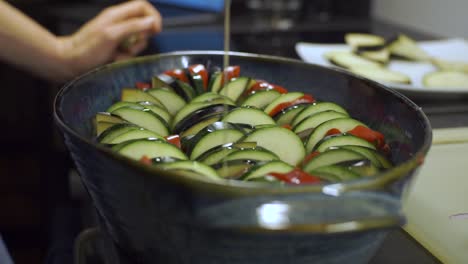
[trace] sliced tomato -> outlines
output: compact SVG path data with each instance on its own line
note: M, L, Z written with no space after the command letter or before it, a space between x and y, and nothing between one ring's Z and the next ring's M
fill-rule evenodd
M140 162L146 165L152 165L152 161L151 160L148 156L145 155L141 157Z
M329 136L343 133L338 129L334 128L333 128L328 131L327 132L325 135L325 136Z
M381 149L385 146L385 139L383 134L377 131L375 131L369 128L364 126L359 125L349 131L347 131L347 133L361 138L364 139L373 144L377 147Z
M289 124L285 124L283 125L282 126L282 127L287 129L292 130L292 126Z
M299 98L289 102L285 102L278 105L269 113L267 113L271 116L275 116L275 115L283 110L288 107L304 103L311 103L315 102L315 100L311 95L305 94L305 95Z
M286 93L289 91L287 89L281 86L269 83L265 81L261 80L257 80L257 82L248 89L246 90L245 94L249 94L253 93L257 91L270 90L275 90L282 94Z
M172 135L170 135L165 137L166 141L176 146L180 149L181 149L181 143L180 136L176 134Z
M221 84L224 85L224 81L226 77L228 82L229 81L234 78L236 78L240 76L240 66L228 66L224 71L222 78Z
M202 79L204 87L205 92L206 91L208 86L208 72L203 64L195 64L188 67L189 72L193 75L200 75Z
M321 153L317 151L314 151L312 152L304 157L304 158L302 162L303 165L307 164L307 163Z
M150 83L142 82L136 82L135 85L137 89L145 91L151 88L151 84Z
M290 184L297 184L295 185L304 184L312 184L319 183L320 181L321 180L317 177L309 174L305 172L298 168L296 168L291 171L287 173L276 173L274 172L269 174L277 179Z
M189 80L184 70L180 69L175 69L171 70L168 70L163 73L177 79L186 83L189 83Z

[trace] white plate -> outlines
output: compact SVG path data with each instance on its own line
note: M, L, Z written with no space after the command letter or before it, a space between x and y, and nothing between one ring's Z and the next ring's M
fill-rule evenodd
M422 86L422 79L425 74L437 70L431 63L420 63L397 60L393 60L389 63L388 67L393 70L404 73L410 77L412 81L411 85L384 83L386 85L412 97L432 97L436 96L451 97L468 96L468 89L464 88L430 88ZM463 39L447 39L443 40L418 42L421 48L425 50L432 57L441 59L457 61L464 61L468 63L468 42ZM296 51L300 58L307 62L327 66L334 66L322 55L326 52L334 50L351 50L346 44L324 44L300 42L296 44Z

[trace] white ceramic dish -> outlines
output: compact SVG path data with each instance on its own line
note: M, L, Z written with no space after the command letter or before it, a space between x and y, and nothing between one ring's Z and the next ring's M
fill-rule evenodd
M437 70L431 63L420 63L397 60L392 60L388 66L390 69L404 73L410 77L412 81L411 85L385 83L386 85L399 91L411 97L453 98L464 97L468 97L468 89L464 88L432 88L424 87L422 83L422 79L425 74ZM468 64L468 41L461 39L447 39L441 40L417 42L429 55L435 58L457 61L466 61ZM321 65L332 66L323 55L326 52L334 50L349 50L350 48L345 44L323 44L299 42L295 46L298 56L304 61Z

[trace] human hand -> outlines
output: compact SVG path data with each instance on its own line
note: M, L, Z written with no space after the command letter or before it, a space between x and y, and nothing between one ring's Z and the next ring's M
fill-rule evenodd
M59 51L70 76L65 76L70 78L83 73L95 67L115 60L126 59L135 56L146 47L150 36L161 31L162 27L162 19L160 14L151 4L146 1L140 0L135 0L107 8L72 35L59 38ZM121 45L126 42L127 48Z

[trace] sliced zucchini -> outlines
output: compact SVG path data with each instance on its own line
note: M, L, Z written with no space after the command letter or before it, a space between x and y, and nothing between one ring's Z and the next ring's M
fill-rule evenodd
M444 71L456 71L463 72L468 74L468 62L464 61L451 61L433 58L432 57L431 61L439 70Z
M346 146L342 146L338 147L341 148L351 150L359 153L366 157L366 159L371 160L372 164L379 168L383 168L386 169L392 167L392 165L390 161L385 157L381 154L376 151L375 148L369 148L361 146L349 145L344 145Z
M236 142L244 136L244 132L237 129L229 128L225 128L218 130L211 130L212 125L211 125L201 131L192 139L194 143L193 148L189 148L190 158L195 159L197 158L206 151L216 146L225 144L227 143ZM216 123L221 123L220 121Z
M332 147L345 146L349 145L350 146L359 146L364 147L375 150L375 146L369 142L361 138L352 135L342 134L337 134L339 135L335 135L326 137L317 143L314 149L314 151L323 152Z
M468 88L468 73L459 72L455 71L436 71L438 72L433 72L426 74L423 78L423 82L424 86L432 88Z
M367 67L355 66L350 67L350 71L354 73L362 76L369 79L382 82L395 83L408 84L412 83L410 77L402 73L385 68Z
M304 93L300 92L287 92L289 93L282 94L265 107L264 112L268 114L269 115L271 115L272 111L276 109L279 106L285 103L287 103L292 102L304 96Z
M248 106L255 107L261 109L263 109L282 94L275 90L267 90L265 91L259 91L255 93L248 96L241 104L243 106Z
M107 144L111 144L110 142L116 137L122 134L131 130L135 130L140 128L139 127L133 124L125 123L121 123L123 124L115 124L107 129L99 135L97 139L99 143Z
M152 131L160 135L161 136L165 136L169 135L169 127L167 123L161 117L150 110L146 109L141 110L130 107L123 107L111 112L114 114L129 122Z
M171 118L171 116L169 112L163 108L154 104L150 102L137 102L139 103L132 102L120 101L118 102L117 102L107 109L108 112L112 112L120 108L125 107L130 107L136 109L145 110L143 109L148 109L160 116L162 118L168 123L170 122Z
M222 86L223 75L221 70L218 69L217 71L213 71L210 76L210 80L209 84L208 91L215 93L217 93L221 90Z
M280 126L288 124L291 124L292 121L298 113L299 113L310 104L309 104L303 103L305 104L300 104L291 106L285 109L284 109L273 117L276 122L276 124Z
M312 159L303 166L303 169L305 172L313 174L312 172L317 169L321 167L332 165L344 162L353 161L359 161L365 159L365 157L359 153L350 150L340 149L334 149L319 154Z
M319 177L322 177L319 175L331 175L339 181L345 181L350 180L357 179L361 177L360 174L359 174L348 168L340 166L334 165L330 165L328 166L324 166L311 171L310 173Z
M317 113L329 110L334 110L332 111L343 113L349 116L349 115L345 109L339 105L332 102L320 102L309 105L302 111L293 119L291 124L293 127L309 116L313 115Z
M217 94L219 93L208 92L197 96L190 101L190 103L201 102L207 102L211 101L215 99L221 98L228 101L231 101L231 104L235 104L236 103L229 98L223 95Z
M95 128L96 136L98 136L98 137L105 131L115 125L117 125L114 123L105 121L101 121L99 122L95 122Z
M343 118L339 118L330 120L323 123L316 127L313 131L309 136L306 143L306 152L309 153L314 149L316 144L322 139L323 139L328 131L335 128L342 132L346 132L351 130L355 128L356 126L360 125L366 127L368 127L360 121L350 118L347 117Z
M248 181L268 175L270 173L287 173L293 170L295 168L294 167L287 163L280 160L276 160L260 164L253 167L242 177L242 179Z
M257 142L257 145L275 153L282 160L294 166L299 164L305 156L305 151L304 146L301 140L295 133L288 129L280 127L272 126L274 127L266 127L257 129L252 132L245 137L242 141L251 142Z
M185 130L182 130L180 134L182 138L196 135L198 132L210 125L221 120L222 116L222 113L214 113L216 114L211 114L200 119L199 119L197 123L190 127Z
M237 151L237 150L248 149L253 149L257 147L257 144L254 142L239 142L235 143L230 143L224 144L220 146L217 146L207 151L198 157L197 160L202 162L210 166L220 162L222 159L231 153Z
M418 61L426 61L430 60L430 56L412 39L406 35L400 34L388 42L387 46L391 54L392 55L401 58L409 60Z
M126 123L126 121L119 117L108 112L98 112L95 116L95 122L99 123L100 122L106 122L115 124Z
M213 165L213 167L221 178L230 179L240 179L243 175L249 171L251 167L255 166L257 163L256 161L248 160L232 160L228 161L223 161Z
M100 143L114 144L118 144L127 141L136 139L153 138L158 138L164 141L164 137L161 136L154 132L141 128L137 128L139 129L132 129L118 135L111 139L106 142L102 142Z
M360 67L366 67L381 68L382 64L378 62L367 59L355 54L350 52L350 53L337 54L329 59L330 63L331 63L337 66L345 68Z
M137 89L123 88L121 94L121 101L134 102L138 102L147 101L152 103L165 109L165 106L156 98L147 93Z
M251 79L247 77L239 77L232 81L231 81L226 85L219 91L219 94L226 96L235 102L242 94L245 90L249 84Z
M172 125L174 133L178 134L193 126L201 120L208 116L211 116L217 113L221 114L226 113L231 110L236 106L225 103L230 103L228 102L221 98L219 98L208 102L198 103L190 103L183 107L172 120Z
M230 111L223 117L222 121L225 122L244 124L249 124L247 125L255 126L269 124L273 125L276 124L274 120L271 117L261 110L255 108L243 107L235 108Z
M123 155L136 160L140 160L144 155L150 159L158 157L172 157L184 160L188 159L186 155L178 148L172 144L160 139L136 139L138 140L127 141L113 146L112 149Z
M317 127L321 124L329 120L347 117L348 115L340 112L336 112L332 110L329 110L321 112L309 116L303 120L294 127L293 126L293 131L296 133L300 133L306 130L310 129L314 129Z
M382 37L377 35L365 33L347 33L344 38L346 43L347 44L354 48L365 46L381 46L385 44L385 39Z
M176 93L168 89L164 88L154 88L146 91L148 93L159 100L164 106L171 115L175 115L186 103L185 100Z
M214 169L202 163L196 161L186 160L178 161L157 164L156 166L164 170L173 171L179 174L198 177L202 176L213 180L217 180L221 178Z
M238 160L243 160L264 161L279 160L278 156L272 152L260 147L255 148L245 149L240 149L236 150L229 154L224 158L222 159L223 161Z

